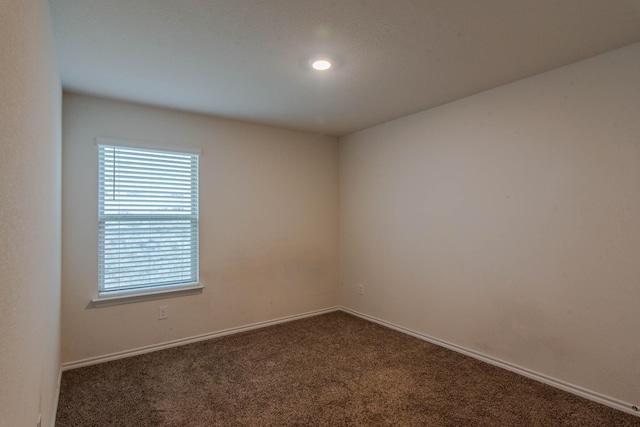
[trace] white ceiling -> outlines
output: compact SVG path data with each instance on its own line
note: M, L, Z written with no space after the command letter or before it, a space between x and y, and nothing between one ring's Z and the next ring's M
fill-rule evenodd
M640 37L640 0L50 0L62 83L66 90L339 136L444 103L639 41ZM310 56L325 53L340 61L332 70L320 73L307 67Z

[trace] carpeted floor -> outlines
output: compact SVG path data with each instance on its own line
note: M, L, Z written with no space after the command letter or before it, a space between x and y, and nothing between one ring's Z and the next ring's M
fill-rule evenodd
M62 382L56 425L60 427L105 426L582 426L640 426L640 418L598 404L423 341L341 312L336 312L258 330L64 372Z

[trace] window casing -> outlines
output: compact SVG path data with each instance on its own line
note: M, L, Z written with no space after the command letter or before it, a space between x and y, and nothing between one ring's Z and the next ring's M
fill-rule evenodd
M99 297L177 289L199 285L198 257L198 154L183 152L103 144L98 142L99 162L98 214L99 231L98 266Z

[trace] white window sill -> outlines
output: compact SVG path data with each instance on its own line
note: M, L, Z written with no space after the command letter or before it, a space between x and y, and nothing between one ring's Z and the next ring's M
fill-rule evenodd
M94 307L97 308L145 301L170 298L185 296L190 295L201 294L204 287L200 285L186 287L174 287L163 289L156 289L140 291L105 292L100 294L91 301Z

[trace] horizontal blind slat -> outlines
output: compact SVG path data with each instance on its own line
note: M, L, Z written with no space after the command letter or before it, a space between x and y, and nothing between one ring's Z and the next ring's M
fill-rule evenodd
M129 262L107 262L105 266L105 272L110 272L112 273L116 271L122 272L127 271L139 271L141 266L156 266L176 268L190 268L192 257L192 255L183 257L169 258L165 257L151 260L146 260L141 264L139 261L133 260Z
M188 153L169 152L160 150L138 149L132 149L114 146L102 145L103 149L101 153L103 157L108 157L121 156L127 158L165 159L169 159L177 161L192 161L194 154Z
M169 168L190 170L191 161L188 159L175 159L156 157L130 156L120 154L116 156L105 156L99 160L99 164L103 164L108 166L125 165L144 165L165 166Z
M169 278L161 281L159 280L152 285L150 285L141 280L133 281L129 282L125 284L120 284L112 282L106 284L104 290L107 291L118 291L134 289L149 288L156 288L162 286L166 286L185 285L185 286L197 284L197 281L185 280L178 278Z
M151 277L168 279L170 277L175 279L186 280L190 278L190 268L184 267L175 268L155 268L151 273L151 270L144 271L140 270L133 270L115 274L111 273L105 272L105 279L114 278L121 282L137 280L144 277L151 278Z

